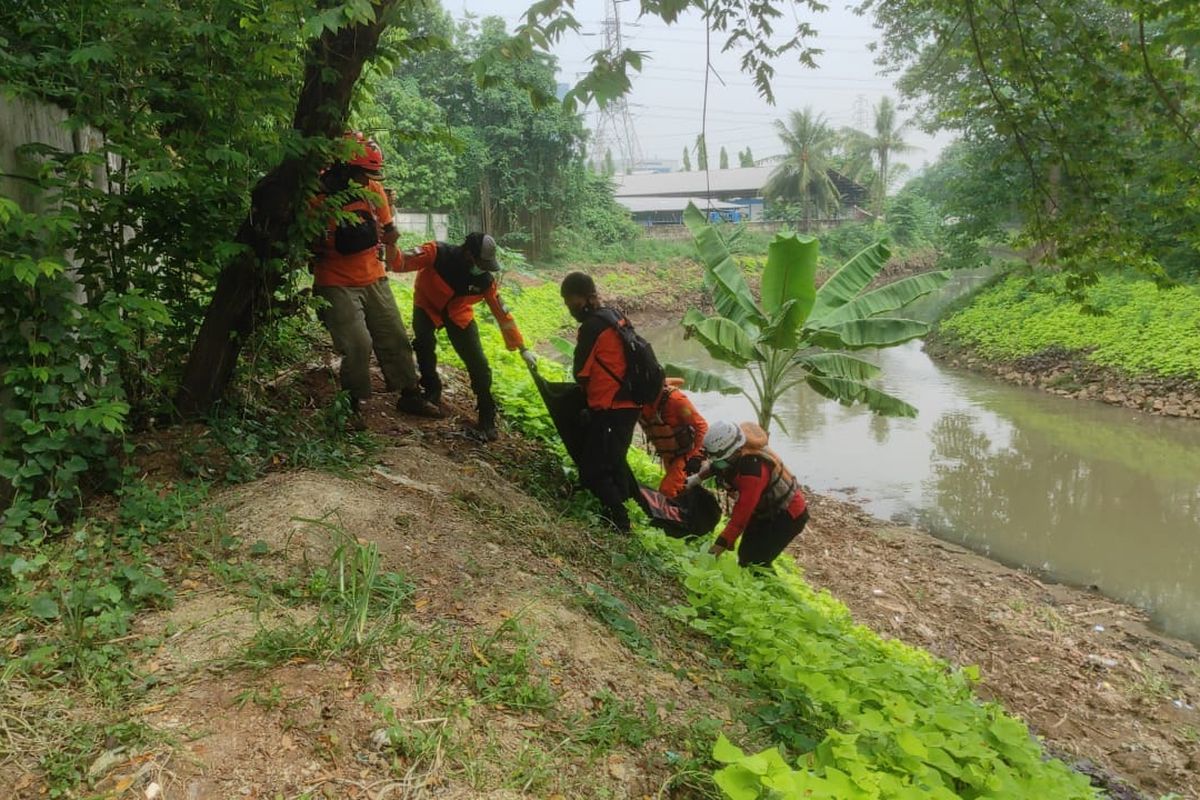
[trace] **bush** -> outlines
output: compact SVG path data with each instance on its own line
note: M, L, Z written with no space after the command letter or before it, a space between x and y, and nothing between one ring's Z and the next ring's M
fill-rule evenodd
M0 296L0 359L4 388L0 395L0 496L8 509L0 517L0 548L10 548L22 540L37 540L60 529L67 514L80 503L86 484L113 481L118 475L117 447L130 410L120 379L120 364L138 350L135 324L149 327L167 320L162 307L133 292L121 295L109 292L87 303L61 255L63 242L73 233L73 219L67 214L26 214L10 201L0 198Z

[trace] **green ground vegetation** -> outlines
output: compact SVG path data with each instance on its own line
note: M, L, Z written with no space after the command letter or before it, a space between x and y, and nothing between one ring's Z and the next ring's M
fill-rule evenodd
M995 705L978 700L970 689L978 673L972 669L954 670L930 655L855 625L846 608L826 593L814 592L790 558L780 558L771 571L740 570L731 556L714 559L698 548L639 526L638 539L648 562L683 582L688 599L670 612L729 648L732 657L744 665L746 678L769 700L762 719L777 748L748 756L722 739L714 748L714 757L726 765L715 777L725 796L737 800L765 797L795 798L821 796L845 798L1093 797L1086 778L1045 757L1025 726ZM490 334L484 346L496 356L499 395L509 421L530 435L544 437L551 426L522 365L503 360L499 335ZM518 301L518 313L549 314L554 298L528 293ZM656 469L648 457L635 457L637 469L648 479ZM560 443L550 437L545 443L564 458Z
M1085 354L1088 361L1136 375L1200 378L1200 296L1194 286L1182 285L1161 288L1150 280L1119 274L1107 274L1085 290L1083 305L1067 295L1067 276L1053 273L1015 274L977 295L970 305L940 322L940 335L969 346L987 358L1006 360L1030 355L1055 347Z

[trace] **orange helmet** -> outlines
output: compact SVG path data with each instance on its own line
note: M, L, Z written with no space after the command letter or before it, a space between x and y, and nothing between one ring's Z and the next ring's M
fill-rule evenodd
M367 172L369 177L376 179L382 178L383 158L382 151L374 140L366 138L361 132L352 131L345 134L344 138L351 139L355 144L354 155L346 162L352 166L360 168Z

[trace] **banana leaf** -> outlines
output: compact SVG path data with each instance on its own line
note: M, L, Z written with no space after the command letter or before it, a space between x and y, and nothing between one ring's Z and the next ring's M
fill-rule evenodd
M926 323L913 320L896 318L870 318L843 322L807 332L807 340L816 346L833 349L860 349L870 347L887 347L925 336L930 326Z
M809 374L805 380L812 389L823 396L835 400L844 405L851 405L855 403L865 403L869 409L884 416L917 417L917 409L898 398L854 380Z
M714 358L738 367L745 367L748 363L761 358L754 343L743 329L736 323L723 317L705 317L694 310L689 310L682 321L688 336L696 338Z
M769 339L773 346L786 347L794 343L796 332L808 317L816 298L815 278L819 253L819 244L815 237L780 234L774 237L768 248L768 257L763 271L761 288L762 308L771 319L769 336L764 332L763 339ZM789 310L777 321L775 317L786 305Z
M864 294L813 321L814 326L824 327L836 323L856 319L863 319L902 308L917 298L941 288L949 280L950 274L944 271L923 273L902 279Z
M826 352L801 355L796 358L796 362L802 365L807 371L821 376L843 378L858 381L870 380L877 376L881 371L880 367L867 361L841 353Z
M866 247L850 259L828 280L817 291L815 304L809 315L811 319L819 319L849 302L882 271L890 255L890 250L885 243L880 241Z
M720 315L737 323L762 327L763 317L742 274L716 229L708 223L703 214L690 202L684 213L684 220L696 243L701 263L710 282L714 305Z
M743 387L731 382L720 376L710 372L672 363L664 364L664 370L667 376L683 378L685 389L696 392L716 392L728 395L744 393Z

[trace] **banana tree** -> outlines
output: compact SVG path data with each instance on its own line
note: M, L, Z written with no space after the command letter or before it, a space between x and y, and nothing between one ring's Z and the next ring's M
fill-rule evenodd
M945 272L931 272L909 277L868 292L864 289L883 268L890 253L883 241L868 246L845 263L819 289L814 285L820 245L815 237L779 233L770 244L761 282L761 298L756 300L720 234L692 204L683 217L694 238L717 313L709 317L692 308L682 320L688 336L696 338L715 359L747 371L751 386L732 382L710 372L667 363L666 373L683 378L685 385L693 390L745 395L753 406L760 426L769 429L777 399L801 384L843 404L865 403L873 412L891 416L916 416L915 407L867 383L880 373L879 367L847 352L868 348L888 348L927 334L929 324L890 315L918 298L941 287L950 277Z

